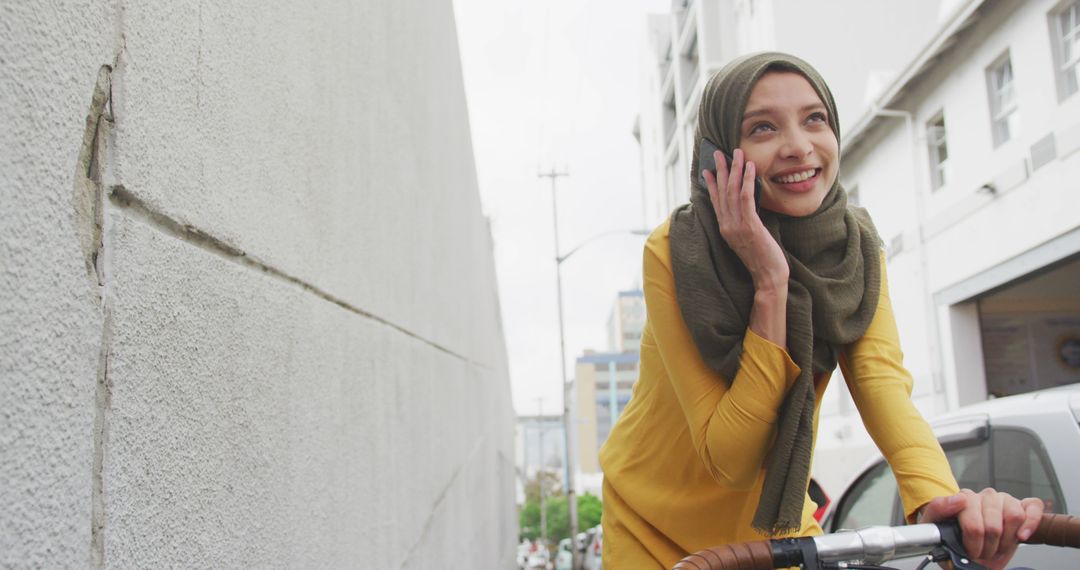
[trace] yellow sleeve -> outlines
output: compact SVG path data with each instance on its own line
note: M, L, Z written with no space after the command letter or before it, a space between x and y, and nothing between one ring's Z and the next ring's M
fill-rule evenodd
M946 458L931 430L910 399L914 379L904 366L897 329L889 295L884 258L881 263L881 291L878 306L872 321L863 337L851 345L840 358L840 366L865 427L895 473L907 521L913 522L915 511L935 497L954 494L959 490Z
M731 384L706 365L700 356L683 319L677 302L670 262L670 247L665 223L647 240L644 257L644 289L648 325L685 418L695 450L715 480L724 486L736 489L748 489L755 483L773 438L777 413L786 393L800 371L783 349L747 329L738 373Z

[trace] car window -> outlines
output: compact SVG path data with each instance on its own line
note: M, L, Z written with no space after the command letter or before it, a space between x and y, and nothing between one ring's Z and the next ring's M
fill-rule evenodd
M952 471L960 487L971 489L977 492L991 485L990 468L990 447L987 439L974 443L968 442L958 445L944 445L944 450Z
M866 472L850 489L842 499L831 527L832 532L839 529L855 529L873 525L892 525L894 506L899 497L895 478L887 463L882 461Z
M1051 464L1040 440L1033 434L1023 430L1002 428L992 431L994 486L1000 491L1004 491L1016 497L1037 497L1043 500L1047 512L1066 512L1062 495Z
M1014 428L992 428L988 439L949 443L943 445L947 459L960 487L979 491L989 486L1017 497L1037 497L1043 499L1047 512L1068 512L1051 463L1041 441L1031 432ZM895 478L887 463L882 461L869 470L845 493L827 525L831 533L841 529L855 529L873 525L889 525L902 524L898 508L899 498Z
M1040 440L1031 432L1014 428L991 428L989 439L973 444L945 446L946 455L959 485L977 492L987 487L992 487L1018 497L1037 497L1043 499L1047 512L1065 512L1062 494L1051 464Z

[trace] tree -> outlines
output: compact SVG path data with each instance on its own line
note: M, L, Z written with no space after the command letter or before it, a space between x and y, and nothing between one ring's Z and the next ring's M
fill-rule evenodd
M547 537L553 544L564 538L569 538L569 515L565 495L556 495L545 498L545 505L547 529ZM600 524L602 511L602 502L589 492L577 497L579 524L579 531L583 531ZM520 517L521 537L534 540L540 537L540 511L538 502L529 499L521 510Z
M536 472L535 477L525 482L525 493L527 501L539 502L539 492L542 484L544 491L545 500L549 497L557 496L562 493L561 484L561 477L557 471L546 471L542 470Z
M520 511L519 517L519 521L521 537L533 541L540 537L540 511L538 502L527 501Z
M552 513L548 503L562 494L560 477L557 471L548 471L540 470L530 479L525 482L525 490L526 501L519 513L519 524L521 537L531 540L536 540L542 536L541 527L540 504L540 489L543 488L546 515ZM553 527L549 519L547 523L548 532L547 536L549 540L556 540L551 532Z
M560 495L552 498L546 501L547 529L547 536L552 542L557 544L558 541L569 536L569 515L567 507L567 501L565 496Z
M600 499L590 493L587 492L577 498L578 511L579 531L583 531L601 523L602 505Z

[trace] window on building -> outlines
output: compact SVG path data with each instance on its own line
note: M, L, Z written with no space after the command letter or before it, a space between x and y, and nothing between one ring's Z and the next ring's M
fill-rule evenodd
M673 209L677 202L678 191L677 188L677 157L673 162L669 162L665 167L664 175L665 179L664 189L665 191L665 198L664 211L667 212Z
M665 135L664 141L665 147L672 145L672 139L677 131L677 119L674 88L672 88L666 96L664 101L663 118L664 131Z
M936 190L944 186L947 180L946 172L948 157L944 114L940 114L927 124L927 142L928 146L932 189Z
M1059 100L1063 100L1080 90L1078 82L1078 73L1080 73L1080 1L1071 1L1058 10L1050 14L1050 25L1054 48Z
M684 56L684 64L681 70L684 75L683 81L684 99L688 102L694 94L697 83L701 74L700 59L697 34L694 33L686 50Z
M992 123L994 146L999 146L1016 136L1019 125L1019 117L1015 93L1015 84L1011 59L1007 52L986 70Z

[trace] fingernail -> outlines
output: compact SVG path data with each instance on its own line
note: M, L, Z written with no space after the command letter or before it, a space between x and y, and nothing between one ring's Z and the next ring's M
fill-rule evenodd
M947 505L955 505L960 499L958 496L954 495L947 497Z
M1018 536L1019 540L1025 541L1030 537L1032 533L1031 529L1027 528L1024 528L1019 531Z

